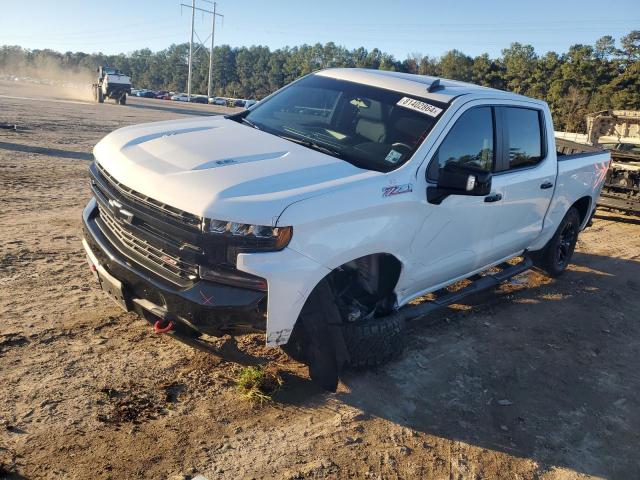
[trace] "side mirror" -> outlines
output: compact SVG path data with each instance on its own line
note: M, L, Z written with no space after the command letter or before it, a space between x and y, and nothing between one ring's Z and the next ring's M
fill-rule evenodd
M427 187L427 200L433 204L440 204L444 199L450 195L485 196L489 194L491 189L491 173L468 165L460 165L449 163L439 170L437 187Z

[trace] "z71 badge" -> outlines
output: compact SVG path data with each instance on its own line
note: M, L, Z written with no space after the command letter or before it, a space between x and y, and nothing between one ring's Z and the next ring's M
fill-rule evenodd
M408 193L412 192L412 184L408 183L410 184L396 185L382 188L383 197L387 197L402 194Z

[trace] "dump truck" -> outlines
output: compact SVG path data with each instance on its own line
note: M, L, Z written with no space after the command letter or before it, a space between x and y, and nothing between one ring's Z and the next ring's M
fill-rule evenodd
M92 85L93 88L94 100L99 103L103 103L105 98L110 98L121 105L126 105L126 96L131 94L131 79L121 71L107 66L101 66L97 68L98 76L97 82Z

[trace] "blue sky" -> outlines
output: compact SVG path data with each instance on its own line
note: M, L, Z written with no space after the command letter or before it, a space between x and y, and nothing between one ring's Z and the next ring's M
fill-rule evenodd
M349 48L363 46L369 49L377 47L401 60L411 53L436 56L455 48L473 56L485 52L495 57L513 41L532 44L540 54L549 50L564 51L574 43L591 43L607 33L616 39L634 29L640 29L640 5L637 0L610 0L605 3L594 0L571 1L555 0L517 1L465 0L445 1L393 0L384 2L373 0L297 0L218 0L218 12L225 14L224 23L217 23L216 44L226 43L235 46L266 45L272 48L331 41ZM126 52L146 47L156 50L187 41L189 36L190 12L179 3L191 4L191 0L133 0L129 1L33 0L22 2L0 0L0 44L20 45L29 48L111 53ZM196 29L204 41L210 31L210 18L196 14ZM208 8L213 6L199 0L196 5Z

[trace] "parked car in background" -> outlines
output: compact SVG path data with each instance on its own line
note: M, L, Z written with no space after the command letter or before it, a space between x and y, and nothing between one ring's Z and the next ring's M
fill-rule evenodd
M192 103L208 104L208 97L204 96L194 96L192 95L190 100L188 100Z
M258 103L258 101L254 99L250 99L252 100L246 100L245 103L244 107L247 108L249 108L257 103Z
M185 94L176 94L172 96L171 95L171 100L176 101L187 102L188 100L188 96Z
M219 97L213 97L208 99L210 104L225 106L227 105L227 101L225 98Z
M245 100L241 99L234 99L233 102L232 106L235 107L240 107L244 108L245 106Z
M131 91L130 96L137 96L137 94L139 91L139 89L133 89L132 87Z
M160 91L156 92L155 98L158 99L168 100L172 97L171 96L168 91Z
M139 97L148 98L155 98L156 94L154 91L148 90L142 90L137 93L138 98Z

